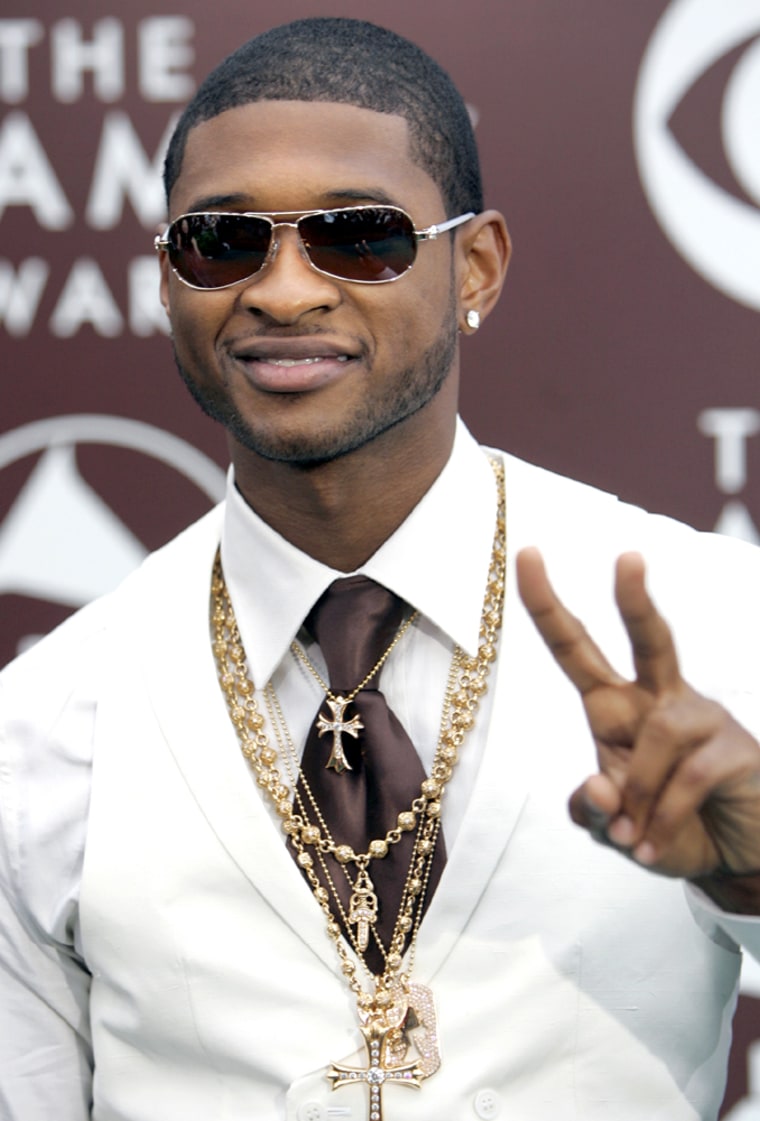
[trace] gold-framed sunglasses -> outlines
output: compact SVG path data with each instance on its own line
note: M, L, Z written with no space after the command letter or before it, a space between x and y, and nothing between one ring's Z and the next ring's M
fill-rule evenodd
M392 282L401 278L414 264L419 242L430 240L472 219L475 212L468 212L418 231L406 211L394 206L360 205L346 208L300 212L194 212L178 216L154 242L157 251L166 253L176 275L186 286L201 290L226 288L255 276L277 252L276 229L285 225L296 229L306 258L316 271L332 278L363 284Z

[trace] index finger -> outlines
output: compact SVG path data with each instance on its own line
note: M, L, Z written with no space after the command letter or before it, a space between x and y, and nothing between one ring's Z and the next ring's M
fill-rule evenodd
M619 684L624 680L614 669L580 622L565 606L555 592L548 578L541 554L536 547L526 547L519 552L516 559L517 581L521 598L543 640L566 675L582 695L601 685Z
M646 571L644 561L640 554L633 552L622 554L618 559L616 566L615 595L619 611L629 637L638 681L648 691L656 694L674 688L681 680L680 669L671 630L655 606L647 590L645 581Z

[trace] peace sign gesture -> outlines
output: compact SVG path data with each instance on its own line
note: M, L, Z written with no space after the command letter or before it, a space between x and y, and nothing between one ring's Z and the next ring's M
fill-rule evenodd
M724 908L760 914L760 745L724 708L694 691L682 678L670 629L647 594L643 559L636 553L622 554L616 566L615 599L632 647L636 677L628 681L614 669L580 623L561 602L549 582L539 550L528 547L517 558L518 585L523 602L556 661L580 693L596 745L599 768L569 799L572 820L589 830L596 839L622 850L638 863L660 873L694 880Z

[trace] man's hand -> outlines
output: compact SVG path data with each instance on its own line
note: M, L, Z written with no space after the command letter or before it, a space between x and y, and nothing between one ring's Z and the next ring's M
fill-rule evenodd
M638 863L660 873L694 880L724 908L760 914L760 745L721 706L696 693L681 677L671 632L646 592L644 562L637 553L623 554L616 564L615 598L632 647L636 676L632 682L618 675L579 622L560 601L549 583L539 550L528 547L517 558L518 583L522 600L556 661L580 693L597 749L599 768L570 798L570 816L598 839L627 853Z

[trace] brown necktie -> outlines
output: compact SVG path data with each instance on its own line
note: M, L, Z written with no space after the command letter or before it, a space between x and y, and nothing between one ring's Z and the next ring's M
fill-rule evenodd
M307 738L301 768L336 844L349 844L356 853L366 852L371 839L383 838L397 823L398 814L409 809L426 775L412 742L378 688L379 672L347 707L346 720L357 712L364 727L356 739L344 734L343 747L351 769L339 773L325 766L331 752L332 734L319 736L316 718ZM393 640L402 619L404 604L397 596L365 576L354 576L335 581L319 600L305 621L306 629L317 639L328 668L331 693L348 696L371 670ZM378 900L377 934L387 951L392 936L411 859L415 833L410 831L380 859L371 860L369 872ZM328 869L348 915L352 889L341 865L328 855ZM439 835L424 902L429 903L445 863L444 837ZM382 973L385 961L372 936L364 956L373 972ZM314 812L299 780L298 788L311 819ZM355 865L349 864L352 882L356 875ZM323 702L319 712L328 712Z

